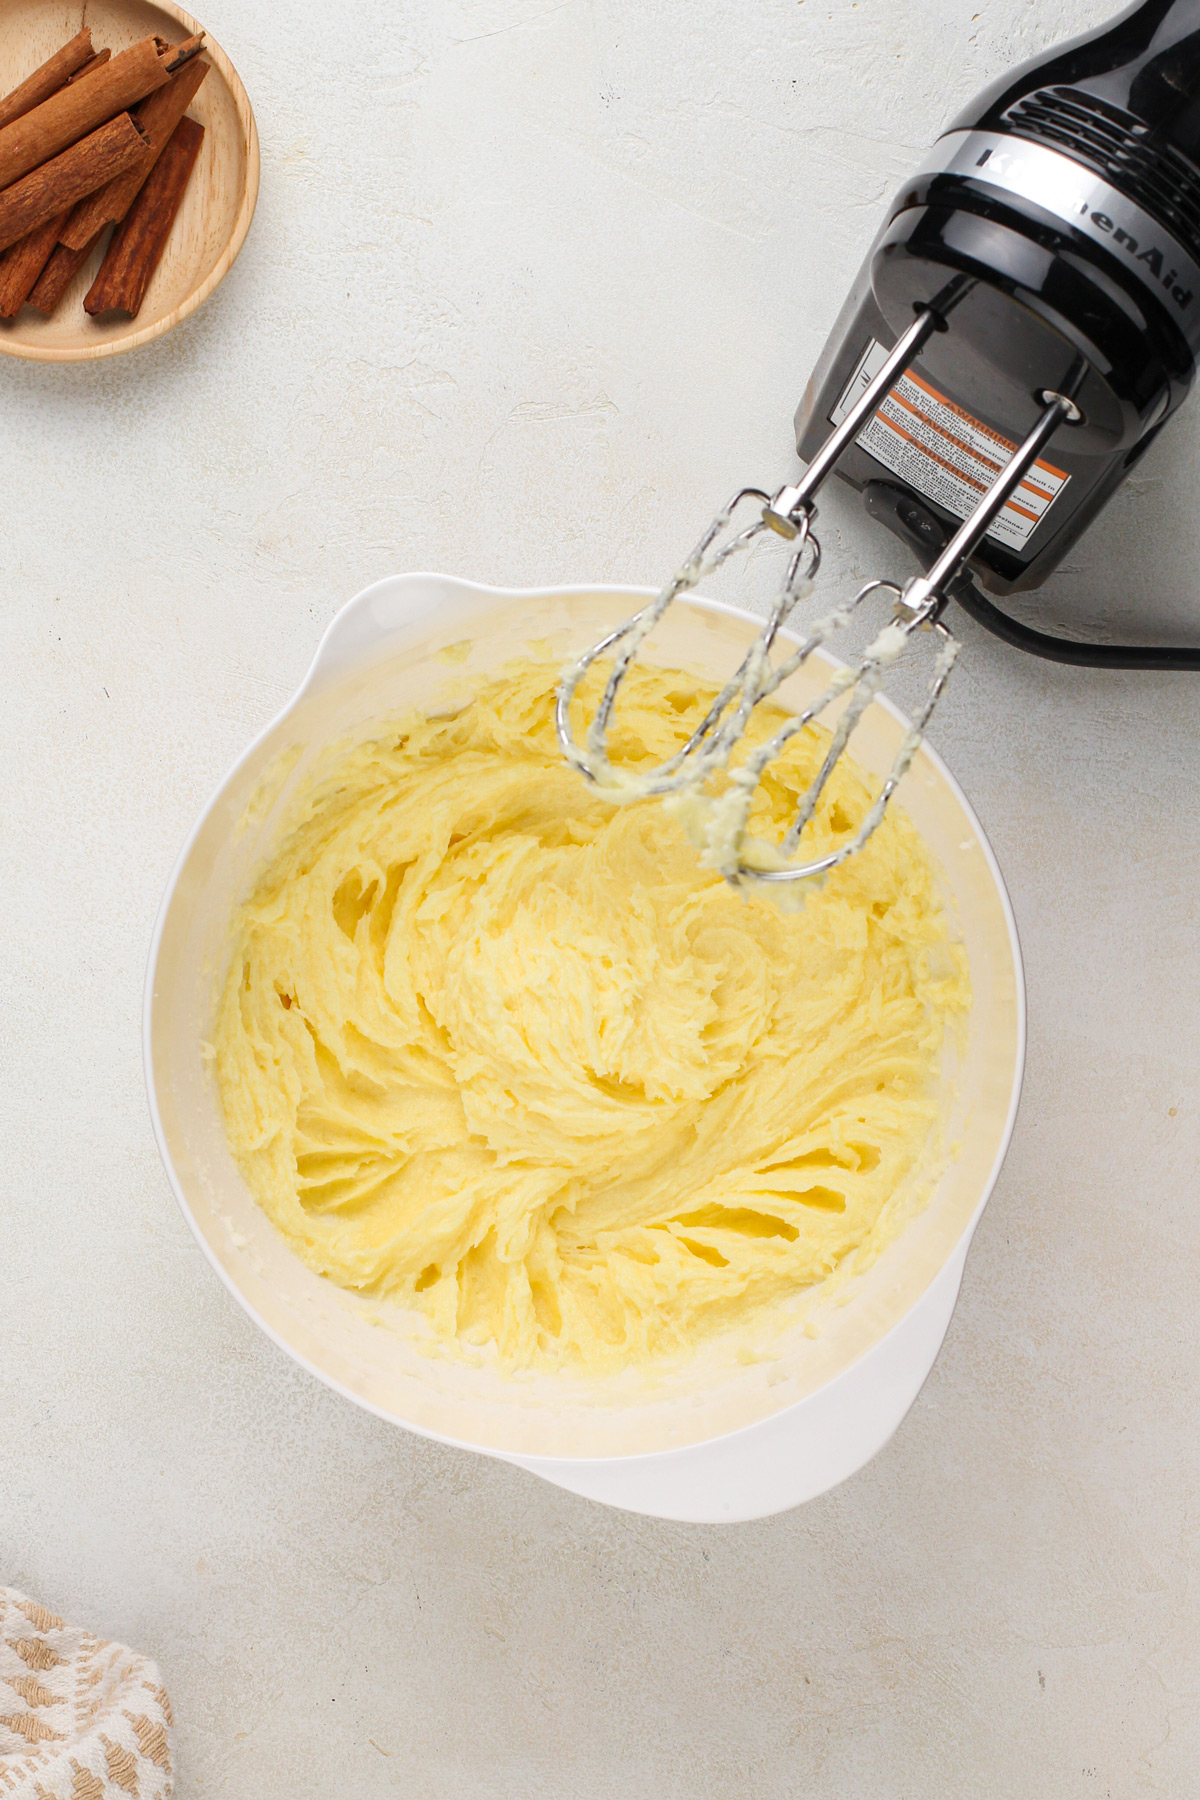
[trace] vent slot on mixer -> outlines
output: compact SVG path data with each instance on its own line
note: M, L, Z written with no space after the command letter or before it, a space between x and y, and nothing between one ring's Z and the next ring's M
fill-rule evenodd
M1060 148L1104 178L1153 216L1200 260L1200 172L1190 160L1127 113L1077 88L1042 89L1016 103L1004 117L1015 135Z

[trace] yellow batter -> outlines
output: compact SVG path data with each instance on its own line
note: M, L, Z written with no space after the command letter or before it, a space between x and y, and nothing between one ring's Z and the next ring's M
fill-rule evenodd
M454 719L408 720L375 741L339 752L311 790L306 812L234 921L232 960L216 1033L217 1069L231 1147L259 1203L311 1267L344 1286L420 1309L447 1344L496 1344L502 1365L601 1371L691 1350L712 1330L755 1325L769 1307L830 1275L852 1251L867 1259L903 1221L899 1205L936 1125L938 1055L949 1022L970 1004L965 965L938 904L929 852L895 807L866 847L788 915L766 898L744 898L698 866L697 853L659 803L612 807L561 762L552 724L556 669L526 664L487 687ZM660 760L681 744L707 698L690 678L641 668L624 687L613 758ZM814 732L796 739L765 785L752 827L778 839L827 741ZM844 758L820 807L811 839L814 854L845 838L869 803L867 787Z

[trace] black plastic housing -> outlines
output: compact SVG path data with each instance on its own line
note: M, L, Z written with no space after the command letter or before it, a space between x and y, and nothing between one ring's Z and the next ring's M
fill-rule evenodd
M1045 455L1071 479L1021 547L987 538L970 565L985 586L1002 595L1042 584L1186 395L1195 375L1196 355L1169 288L1157 287L1114 243L1080 229L1058 210L989 182L987 163L966 173L937 169L936 158L899 192L840 315L796 415L800 456L808 462L832 430L830 418L872 339L889 349L918 310L963 276L961 295L913 368L914 373L981 424L1017 443L1037 421L1043 389L1070 392L1085 415L1079 426L1061 427ZM984 132L1039 145L1090 171L1153 220L1195 263L1200 264L1200 0L1143 0L1110 25L1031 61L989 89L953 123L949 133ZM873 486L872 514L891 522L880 487L904 494L906 482L857 443L843 458L837 472L860 490ZM911 497L935 521L950 527L959 517L914 488Z

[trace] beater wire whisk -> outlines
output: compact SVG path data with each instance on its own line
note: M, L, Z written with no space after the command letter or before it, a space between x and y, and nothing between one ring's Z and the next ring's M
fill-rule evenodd
M903 586L881 579L870 580L845 604L810 624L801 642L776 665L770 659L778 634L811 586L820 564L820 546L814 532L816 492L933 333L948 327L933 305L923 308L797 482L770 495L760 488L742 488L714 519L685 563L652 602L589 649L565 672L557 695L557 735L566 760L597 787L621 798L703 797L705 822L703 860L732 882L792 883L825 874L862 848L878 826L894 791L910 765L957 656L957 641L940 620L953 582L1059 426L1082 416L1069 396L1047 390L1037 397L1043 409L1037 422L926 573ZM608 734L618 693L638 652L671 605L770 529L795 544L762 631L683 747L651 771L624 772L609 761ZM838 761L889 671L919 630L933 633L938 649L932 678L879 793L852 837L822 857L792 862ZM730 772L729 761L755 709L852 618L862 603L881 592L892 599L892 617L856 661L835 670L824 690ZM790 739L848 694L823 761L781 843L774 848L746 843L751 806L763 775ZM599 659L613 659L600 700L581 746L571 729L570 706L584 677ZM728 770L728 788L717 797L700 796L710 777ZM733 530L734 514L749 501L759 516Z

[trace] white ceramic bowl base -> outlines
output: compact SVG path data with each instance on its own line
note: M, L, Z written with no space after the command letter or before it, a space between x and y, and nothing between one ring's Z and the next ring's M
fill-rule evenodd
M852 1474L882 1447L901 1422L932 1366L952 1315L970 1238L1004 1158L1019 1096L1025 1043L1024 994L1015 924L994 857L961 791L933 751L923 747L898 796L935 852L947 905L969 955L974 999L967 1046L947 1075L948 1136L962 1146L937 1183L931 1202L822 1321L818 1337L789 1332L776 1358L739 1367L708 1351L648 1387L635 1375L602 1388L550 1376L515 1379L419 1348L420 1321L322 1281L302 1264L252 1200L227 1147L215 1081L200 1046L211 1035L232 910L268 853L289 798L328 745L368 730L406 705L435 706L445 690L530 653L567 660L650 598L647 590L602 587L514 592L425 573L379 582L345 607L328 630L301 691L233 769L197 824L167 888L154 935L145 995L144 1046L150 1106L163 1160L182 1210L213 1266L251 1316L292 1357L343 1394L391 1421L434 1438L508 1460L576 1493L632 1510L682 1520L720 1522L760 1518L813 1498ZM655 660L722 682L737 664L762 621L732 608L693 599L673 607L655 640ZM876 774L887 768L905 726L887 703L875 703L855 739L856 760ZM828 666L799 672L783 695L795 702L827 680Z

